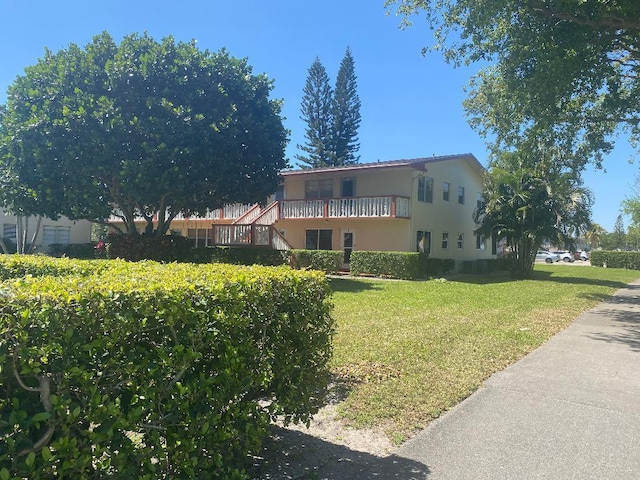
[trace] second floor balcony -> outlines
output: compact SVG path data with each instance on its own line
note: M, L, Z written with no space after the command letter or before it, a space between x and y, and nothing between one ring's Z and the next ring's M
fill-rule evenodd
M285 200L280 200L279 219L332 218L409 218L409 197L392 195L390 196L358 197L323 199Z

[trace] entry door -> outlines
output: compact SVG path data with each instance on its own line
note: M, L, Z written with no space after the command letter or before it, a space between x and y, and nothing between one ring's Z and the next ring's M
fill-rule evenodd
M343 248L344 252L343 263L348 265L350 262L350 257L353 250L354 240L354 232L343 232Z

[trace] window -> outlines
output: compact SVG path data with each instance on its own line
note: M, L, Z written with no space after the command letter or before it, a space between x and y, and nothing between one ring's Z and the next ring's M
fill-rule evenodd
M15 241L17 237L16 236L16 224L3 224L3 228L2 237L5 239L7 239Z
M70 233L71 227L69 226L66 227L62 226L43 226L43 244L47 245L54 244L70 244Z
M417 251L420 252L430 254L431 252L431 232L425 231L417 231Z
M465 191L464 187L460 186L458 188L458 203L460 204L464 204L465 202Z
M418 178L418 201L429 203L432 203L433 199L433 179L429 177L423 176Z
M480 234L476 235L476 249L480 250L484 250L486 248L486 244L485 237L482 235L478 235Z
M332 250L332 229L314 229L310 230L305 230L305 248L312 250Z
M443 232L442 235L442 248L443 250L447 250L448 248L448 243L449 237L448 232Z
M341 184L341 197L351 197L355 196L355 178L351 177L343 178Z
M322 179L320 180L307 180L305 183L305 199L310 199L333 198L333 179Z
M482 194L483 193L478 193L477 196L477 208L480 209L484 204L484 198Z
M449 197L450 183L447 182L443 182L443 201L449 201Z
M207 229L188 229L187 235L188 239L192 241L192 244L196 247L204 247L209 245L209 239L213 239L213 234L211 230Z
M464 234L460 233L459 233L457 237L457 248L458 250L462 250L463 249L464 239Z

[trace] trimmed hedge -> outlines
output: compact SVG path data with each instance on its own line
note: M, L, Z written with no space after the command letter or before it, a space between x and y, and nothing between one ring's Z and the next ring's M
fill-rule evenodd
M16 279L21 277L30 276L38 277L50 275L50 276L73 275L85 276L97 274L106 270L110 264L104 260L80 260L64 258L54 258L43 255L0 255L0 280Z
M48 254L57 257L63 257L81 259L91 259L96 258L96 243L87 243L85 244L53 244L49 245Z
M321 272L297 272L285 268L110 262L104 275L24 277L4 283L0 298L0 478L220 478L241 479L249 454L257 452L267 424L279 415L287 422L307 422L322 404L322 393L327 384L334 323L330 315L329 288Z
M430 258L423 253L413 252L389 252L367 251L354 251L351 255L351 274L356 275L368 275L383 276L402 279L418 279L433 276L441 276L453 270L455 263L453 259L440 259Z
M620 268L636 270L640 270L640 252L634 251L614 251L592 250L590 253L590 261L592 266L606 267L611 268Z
M122 259L130 261L151 260L162 262L189 262L192 248L191 243L188 238L177 235L166 235L162 236L150 235L132 235L112 234L108 236L106 251L109 259Z
M289 251L289 263L292 268L297 269L310 269L322 271L326 273L336 273L342 268L343 262L343 252L338 250L315 250L293 249Z
M190 260L194 263L223 263L239 265L251 265L278 266L286 264L288 257L287 252L268 248L244 247L202 247L193 249L190 254Z

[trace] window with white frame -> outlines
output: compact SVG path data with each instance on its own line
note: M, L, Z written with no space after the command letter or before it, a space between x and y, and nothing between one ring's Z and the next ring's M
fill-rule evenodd
M484 236L484 235L477 234L476 237L476 249L480 250L484 250L486 247L486 240Z
M433 178L425 176L421 176L418 180L418 201L428 203L433 203Z
M464 241L464 235L463 233L459 233L457 236L457 248L458 250L462 250L463 249Z
M443 182L443 201L449 201L450 182Z
M57 244L61 244L65 245L70 244L70 234L71 226L43 226L43 245Z
M427 231L417 231L417 251L420 252L430 254L431 252L431 232Z
M477 196L477 207L478 209L482 208L482 207L484 203L484 198L482 194L483 193L478 193Z
M464 187L460 186L458 188L458 203L460 204L464 204L465 202L465 191Z
M443 250L447 250L448 248L448 244L449 236L448 232L443 232L442 235L442 248Z

